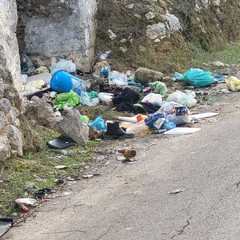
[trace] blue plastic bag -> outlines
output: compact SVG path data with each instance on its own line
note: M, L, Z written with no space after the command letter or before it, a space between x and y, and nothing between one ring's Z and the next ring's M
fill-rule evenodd
M151 116L144 120L146 125L151 129L160 129L162 125L165 120L165 114L163 113L156 113L152 115ZM157 120L159 124L156 124Z
M191 69L184 73L182 77L179 80L188 82L190 84L197 87L203 87L207 86L211 84L216 80L214 80L214 76L211 72L202 70L203 69L192 68Z
M52 90L61 93L68 92L72 90L78 94L80 97L82 93L82 92L86 92L86 85L84 81L74 76L63 70L58 70L60 71L55 72L52 77L50 82L50 86Z
M96 118L93 122L89 123L88 124L93 127L94 127L98 130L104 131L107 130L107 126L105 124L103 118L102 120L102 116L101 118L100 116Z

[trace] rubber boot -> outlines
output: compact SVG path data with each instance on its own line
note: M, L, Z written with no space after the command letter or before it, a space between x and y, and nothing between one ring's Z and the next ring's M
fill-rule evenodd
M104 135L104 139L116 139L129 138L133 138L134 136L134 134L130 134L126 133L122 128L121 129L118 122L110 123L111 122L107 123L107 130Z

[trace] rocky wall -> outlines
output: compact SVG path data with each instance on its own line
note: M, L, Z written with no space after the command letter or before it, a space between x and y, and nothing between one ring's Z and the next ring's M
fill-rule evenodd
M13 85L19 92L21 89L21 85L20 64L19 53L17 41L15 31L16 31L17 17L16 0L1 0L0 3L0 71L4 81L8 83Z
M20 156L23 154L23 143L22 134L20 130L19 131L20 123L18 117L20 113L21 106L20 101L19 92L21 88L20 62L19 57L18 46L15 32L17 23L17 11L16 4L15 0L2 0L0 3L0 161L5 161L8 157L17 155Z
M163 71L168 72L180 69L187 64L194 55L194 48L198 47L208 51L213 51L222 49L228 41L235 41L239 39L240 9L240 2L237 0L191 0L173 0L169 1L163 0L126 0L122 1L116 0L107 0L99 2L97 17L99 28L97 29L96 52L100 52L107 49L112 51L111 59L112 65L120 67L137 67L141 66Z
M19 21L18 30L20 47L21 52L25 52L36 62L40 64L48 62L49 65L52 59L57 58L64 58L71 57L75 58L77 64L80 69L85 71L89 71L94 55L95 31L95 24L96 0L68 0L51 0L47 1L41 0L17 0L19 15Z

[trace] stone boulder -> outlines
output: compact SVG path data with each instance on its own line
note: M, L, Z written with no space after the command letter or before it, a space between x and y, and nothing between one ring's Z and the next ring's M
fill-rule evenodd
M1 111L0 112L0 130L2 130L5 125L5 113Z
M15 155L14 153L15 151L17 156L22 156L23 154L23 145L22 134L20 130L16 127L12 125L8 126L8 135L9 143L12 149L12 154Z
M11 149L8 138L5 136L0 136L0 161L4 161L11 156Z
M41 134L42 132L40 128L40 126L36 125L33 127L29 122L25 116L21 115L19 117L20 123L20 127L19 127L22 133L23 137L23 150L26 151L38 151L43 149L45 144L45 142Z
M61 120L63 118L56 116L56 115L51 105L45 101L35 96L34 96L26 107L25 117L34 125L36 124L49 127L53 127L55 123Z
M56 125L62 134L64 136L73 140L78 144L82 146L85 146L87 143L89 135L89 127L81 121L80 115L79 111L75 110L70 110L67 114L63 119L63 120L58 123Z
M135 73L135 77L136 81L144 85L146 85L151 82L160 81L163 79L163 73L161 72L156 71L149 69L141 67L137 69Z

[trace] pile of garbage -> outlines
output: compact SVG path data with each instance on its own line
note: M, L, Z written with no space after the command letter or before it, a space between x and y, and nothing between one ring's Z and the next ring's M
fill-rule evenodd
M77 69L72 58L66 59L62 59L49 69L43 66L35 69L29 58L24 56L25 60L22 65L24 95L29 101L28 106L34 101L40 102L38 105L42 106L44 102L36 97L47 98L48 109L52 109L44 114L52 117L55 126L62 134L60 137L49 142L49 146L59 148L65 148L76 144L81 145L86 145L88 139L117 139L132 138L135 136L154 133L175 134L186 134L201 130L189 126L200 118L214 116L218 113L208 113L201 115L192 115L190 109L197 105L196 93L193 88L200 88L207 87L221 83L226 83L227 88L231 91L235 91L240 90L240 81L235 77L231 77L226 80L224 76L195 68L190 69L183 74L177 73L173 73L173 77L164 77L164 73L141 67L135 70L131 69L120 72L112 69L107 60L110 54L109 50L99 56L93 68L93 73L87 75L89 80L84 80L86 75ZM128 117L119 116L114 119L104 119L104 116L98 116L94 120L81 113L81 105L90 108L99 105L106 105L118 112L126 112L131 115ZM185 86L185 90L176 90L171 88L175 83L179 83ZM40 116L34 119L39 122ZM187 124L188 127L182 127Z

